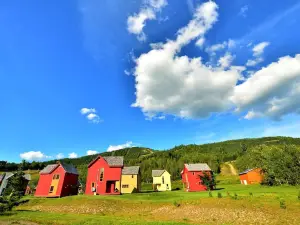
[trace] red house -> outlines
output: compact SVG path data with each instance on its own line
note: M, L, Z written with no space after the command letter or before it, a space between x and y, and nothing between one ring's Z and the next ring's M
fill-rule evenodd
M78 194L78 174L77 170L74 166L58 162L59 163L46 166L40 173L40 177L36 189L35 196L40 197L60 197Z
M88 166L88 173L87 177L85 194L90 195L94 195L101 194L99 195L109 194L113 195L114 194L120 194L121 189L120 188L121 179L123 164L123 157L119 156L111 156L103 157L99 156L91 162Z
M202 182L200 176L203 176L205 173L211 176L212 172L209 166L205 163L200 163L198 164L186 164L185 163L184 168L181 173L182 179L183 184L186 191L190 192L195 191L203 191L207 190L207 188Z

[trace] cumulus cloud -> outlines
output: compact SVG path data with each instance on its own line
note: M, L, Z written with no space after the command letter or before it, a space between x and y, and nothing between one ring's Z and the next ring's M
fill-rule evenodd
M268 42L262 42L256 45L252 48L253 54L254 59L250 59L246 62L246 66L251 67L251 66L255 66L260 63L264 61L263 57L262 56L266 47L270 45L270 43Z
M110 145L107 150L107 152L110 152L126 148L133 147L134 147L133 142L129 141L124 144L116 145Z
M228 100L239 77L239 68L231 67L225 71L220 67L214 68L204 65L201 58L190 58L186 56L177 56L176 54L182 47L194 39L203 37L216 21L218 16L216 3L211 1L201 5L197 9L193 18L186 27L180 29L175 41L169 41L157 49L153 49L147 53L140 56L136 61L135 75L136 79L136 102L132 105L135 107L140 107L147 117L154 117L160 112L175 115L184 118L196 118L207 117L213 112L220 112L228 108L231 104Z
M94 155L98 153L96 150L88 150L87 153L87 155Z
M60 159L64 158L64 154L62 153L60 153L56 155L57 160L58 159Z
M77 153L73 152L69 154L68 157L69 158L73 159L71 158L77 158L78 157Z
M131 33L137 35L138 40L143 41L146 39L146 35L143 31L144 26L145 27L147 19L148 20L155 20L156 18L156 13L162 9L160 8L162 8L167 5L167 1L165 0L150 0L146 1L145 6L141 9L139 13L132 16L129 16L127 20L127 31Z
M255 56L259 56L263 54L264 50L267 46L269 46L270 43L268 42L262 42L258 44L253 47L252 52L253 50L253 55Z
M98 115L96 109L92 108L82 108L80 111L82 115L85 115L88 120L93 123L98 123L102 122L102 121Z
M43 153L40 151L28 151L30 152L25 152L20 154L21 159L23 159L29 161L40 161L51 158L51 156L48 156Z
M227 68L231 65L233 60L234 60L235 56L231 55L228 51L225 55L220 58L218 62L221 67L223 68Z
M244 118L249 119L266 116L276 120L287 114L294 113L300 113L300 53L294 57L286 56L279 59L278 62L274 62L262 69L256 72L243 83L235 87L233 96L230 98L237 107L235 111L240 112L248 110L248 114Z

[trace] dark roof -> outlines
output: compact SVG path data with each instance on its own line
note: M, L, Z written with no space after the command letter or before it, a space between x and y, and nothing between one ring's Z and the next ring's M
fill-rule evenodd
M152 177L158 177L162 175L165 171L166 170L152 170Z
M185 168L186 167L188 171L211 171L210 167L205 163L200 163L196 164L185 164Z
M61 163L61 165L67 173L78 175L79 175L77 170L73 165L69 164Z
M253 167L252 169L248 169L238 174L240 175L245 174L255 169Z
M132 166L130 167L124 167L122 170L122 174L127 175L135 175L139 173L140 167L138 166Z
M53 172L60 164L66 172L67 173L78 175L78 171L77 170L73 165L69 164L62 163L59 163L55 164L48 165L39 173L42 174L49 174Z

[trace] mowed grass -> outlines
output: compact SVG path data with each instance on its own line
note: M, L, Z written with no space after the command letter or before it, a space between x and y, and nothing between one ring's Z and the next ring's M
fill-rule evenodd
M218 176L219 183L218 190L211 191L213 197L210 197L208 192L185 192L182 190L176 190L169 192L151 192L152 184L143 184L144 193L132 194L126 194L119 196L87 196L83 195L52 199L28 197L29 202L18 207L12 212L6 215L0 216L0 224L11 224L15 223L34 224L300 224L300 200L298 200L299 187L284 186L276 187L270 187L258 185L250 185L246 186L239 184L236 176ZM172 183L173 188L183 188L180 180ZM286 209L280 208L280 201L285 200ZM219 192L222 196L222 198L217 197Z

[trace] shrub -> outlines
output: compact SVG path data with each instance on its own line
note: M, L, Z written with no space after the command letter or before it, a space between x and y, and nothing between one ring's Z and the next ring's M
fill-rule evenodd
M282 199L280 201L280 208L285 209L286 209L286 206L285 201L286 200Z
M180 203L179 203L175 201L174 200L173 204L175 207L179 207L180 205Z
M213 197L212 194L211 190L210 192L209 190L209 197Z
M235 192L233 198L235 200L239 199L238 198L238 196Z
M219 191L218 194L218 198L222 198L222 195Z

